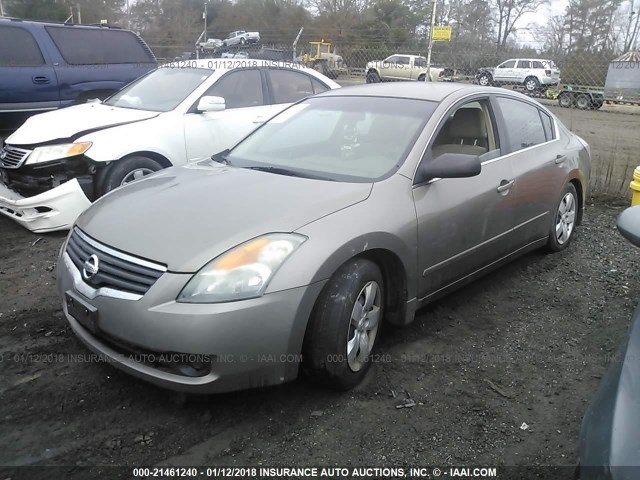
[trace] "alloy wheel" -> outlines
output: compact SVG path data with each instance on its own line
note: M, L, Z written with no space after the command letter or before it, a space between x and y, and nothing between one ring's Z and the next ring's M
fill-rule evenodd
M381 311L381 290L377 282L371 280L363 287L358 296L352 311L347 338L348 340L346 345L348 366L352 371L356 372L362 369L365 364L374 345L379 326Z
M124 185L139 179L154 172L154 170L147 168L140 168L132 171L125 176L122 181L120 185Z
M560 203L556 217L556 221L555 232L557 241L559 245L562 245L568 241L571 236L575 225L576 209L576 202L574 196L571 192L567 192Z

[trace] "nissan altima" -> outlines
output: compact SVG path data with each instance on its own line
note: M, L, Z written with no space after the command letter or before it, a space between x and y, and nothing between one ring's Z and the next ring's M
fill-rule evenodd
M220 392L282 383L294 379L301 369L333 388L348 389L358 384L367 372L384 324L403 325L413 321L416 309L527 251L544 247L555 253L568 247L582 218L590 170L589 145L565 128L549 110L526 96L496 88L453 84L424 84L420 82L366 85L334 90L300 101L268 121L231 149L189 166L167 169L105 195L79 217L61 250L56 279L64 313L74 332L89 348L135 376L164 387L190 392Z

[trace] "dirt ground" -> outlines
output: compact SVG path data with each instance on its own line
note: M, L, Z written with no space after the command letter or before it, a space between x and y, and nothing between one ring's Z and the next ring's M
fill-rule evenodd
M320 465L434 465L573 465L576 461L576 444L581 418L626 329L640 295L639 254L613 228L621 206L591 206L570 250L554 255L533 253L421 311L415 323L400 331L386 331L379 349L380 358L363 385L349 393L328 392L304 378L280 387L214 396L182 397L145 384L105 364L82 361L89 355L65 323L54 289L54 266L63 235L34 235L0 217L0 432L0 465L245 465L249 464ZM408 396L417 403L413 408L395 408ZM65 478L88 478L87 473L70 469Z
M65 323L54 287L54 267L63 234L33 235L3 217L0 222L0 465L245 465L249 464L310 465L574 465L577 459L576 445L581 418L626 329L640 294L639 253L615 231L615 217L624 207L598 202L589 206L586 219L569 251L554 255L533 253L419 312L416 322L403 330L386 332L379 349L380 357L363 385L348 394L327 391L304 378L280 387L205 397L182 397L146 384L104 364L87 362L88 354ZM640 141L636 133L640 117L620 109L586 112L551 107L570 128L590 142L595 163L614 155L639 164ZM86 472L66 470L65 478L90 478ZM417 403L413 408L395 408L409 396Z

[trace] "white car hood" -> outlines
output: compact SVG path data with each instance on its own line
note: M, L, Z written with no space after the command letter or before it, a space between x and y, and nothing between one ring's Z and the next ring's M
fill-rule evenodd
M152 118L158 116L159 112L114 107L95 103L69 107L32 116L15 132L5 141L9 145L33 145L60 140L66 140L70 141L97 130Z

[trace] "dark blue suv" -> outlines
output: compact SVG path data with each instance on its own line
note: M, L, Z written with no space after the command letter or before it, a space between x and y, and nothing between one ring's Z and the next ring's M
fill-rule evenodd
M84 102L91 98L104 98L157 66L155 56L141 38L133 32L113 27L34 22L8 18L0 18L0 130L8 130L16 128L31 114Z

